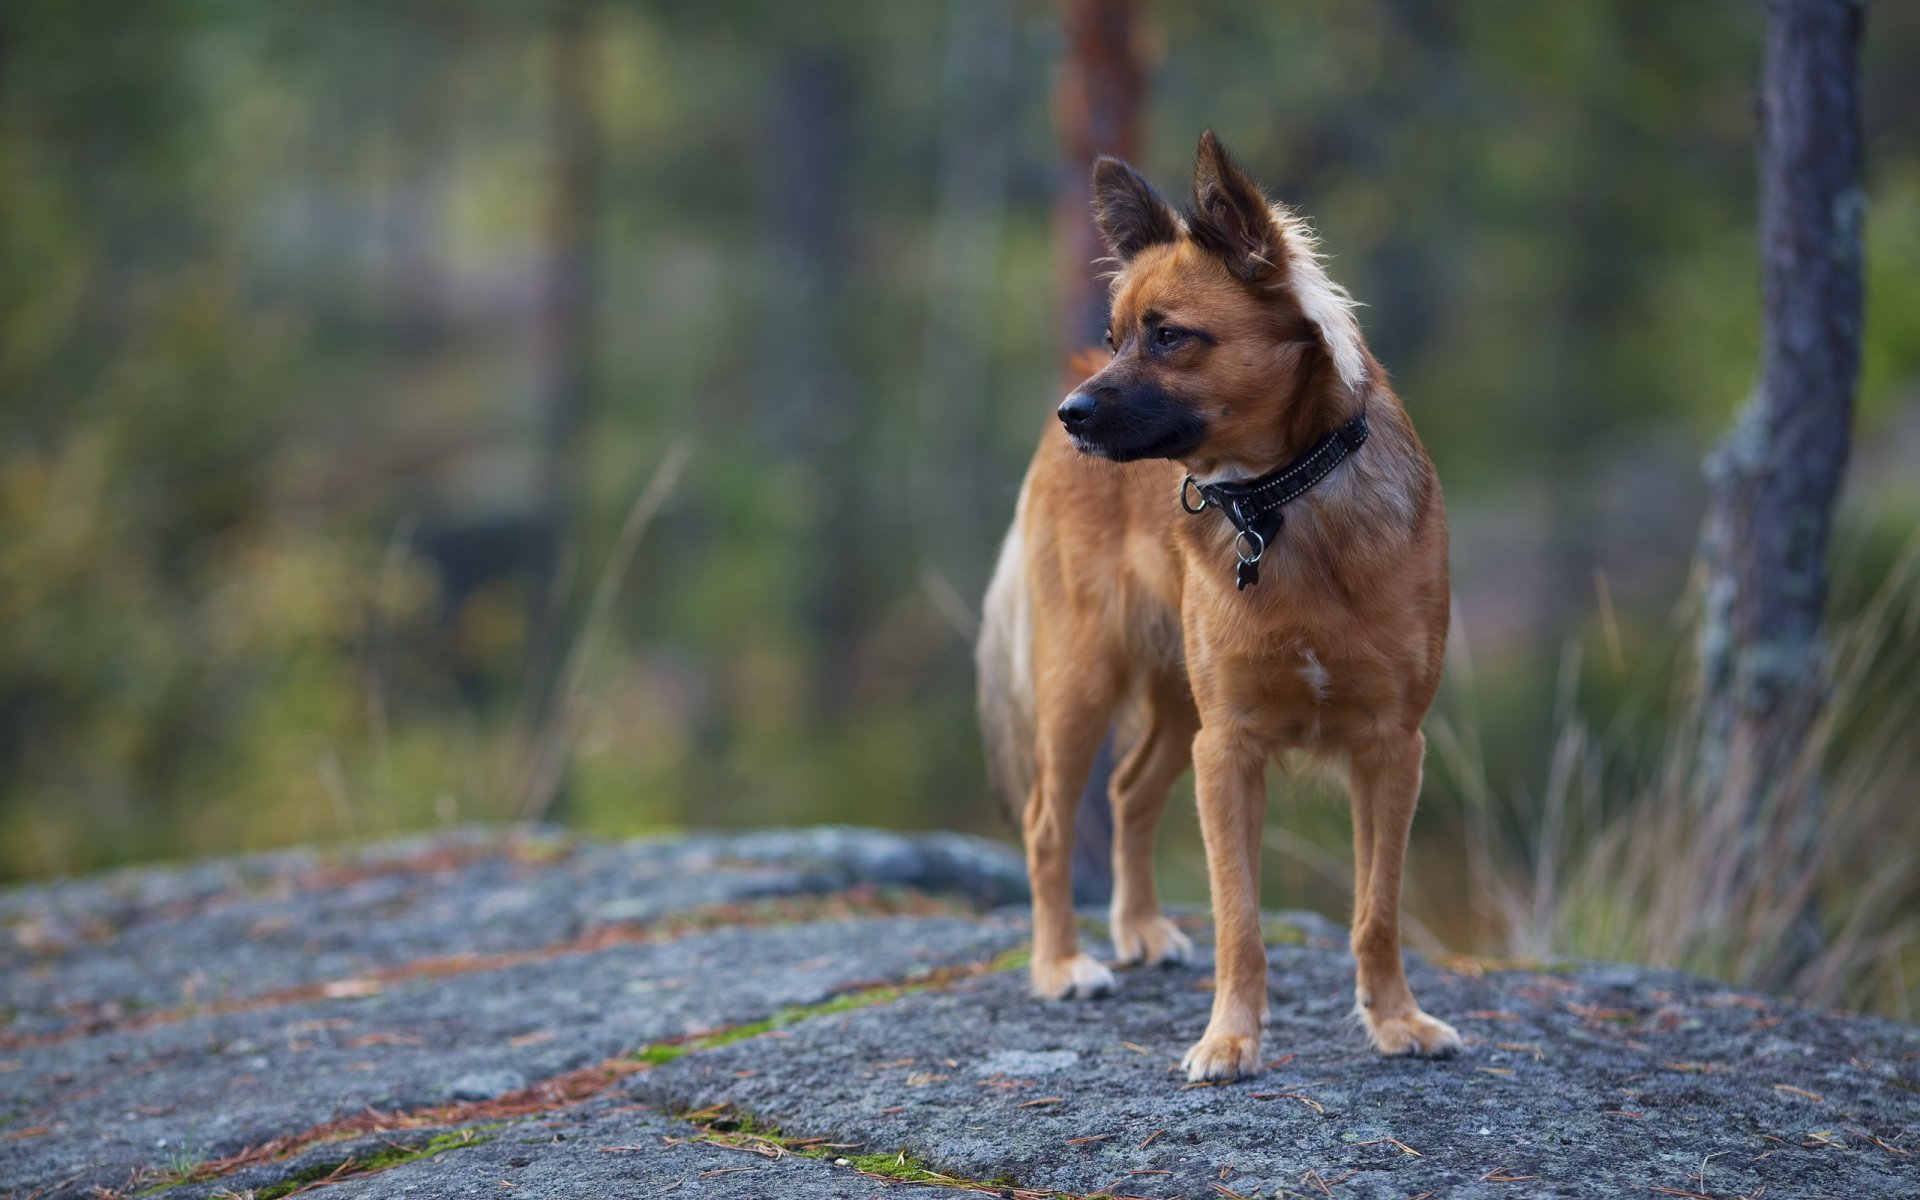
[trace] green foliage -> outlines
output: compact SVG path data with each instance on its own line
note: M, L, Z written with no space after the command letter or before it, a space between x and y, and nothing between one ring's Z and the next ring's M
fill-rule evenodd
M1034 439L1061 384L1051 224L1059 178L1050 89L1062 39L1050 6L1007 5L1005 30L959 53L951 5L588 4L592 162L566 160L556 130L554 7L540 4L127 5L27 0L0 11L0 878L527 814L537 754L558 747L568 763L553 815L595 832L816 821L993 829L971 721L967 626ZM1197 129L1214 126L1275 193L1311 214L1447 481L1484 787L1512 793L1552 767L1560 648L1572 636L1597 649L1568 705L1615 713L1636 764L1652 761L1699 493L1694 464L1749 388L1759 348L1751 142L1761 11L1745 3L1411 5L1393 0L1151 5L1142 167L1177 191ZM1869 304L1853 529L1910 526L1920 500L1899 454L1920 373L1920 157L1899 123L1920 106L1920 17L1883 5L1868 20ZM576 489L561 589L573 610L608 569L620 522L669 442L686 437L695 457L640 549L584 673L578 723L556 722L539 685L564 647L539 646L552 477ZM1435 771L1412 883L1439 936L1462 945L1481 935L1457 851L1470 789ZM1289 782L1275 813L1297 836L1270 871L1270 902L1343 905L1344 813ZM544 425L562 358L547 269L569 249L593 265L585 317L586 435L577 454L549 453ZM1189 805L1174 808L1169 896L1197 900L1205 887ZM572 245L557 242L559 181L579 176L592 214ZM946 163L998 180L975 209L956 201Z

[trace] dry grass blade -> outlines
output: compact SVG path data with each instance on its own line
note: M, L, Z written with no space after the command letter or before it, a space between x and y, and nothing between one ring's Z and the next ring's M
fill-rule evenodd
M1910 1156L1908 1151L1888 1142L1866 1130L1851 1127L1848 1132L1892 1154L1903 1157Z
M523 738L524 767L519 778L519 817L535 821L549 809L559 788L567 757L576 741L585 708L586 674L604 650L617 597L642 537L671 494L690 455L691 445L683 439L674 442L630 509L595 586L584 621L563 660L558 689L549 712Z
M1393 1145L1406 1155L1419 1157L1422 1153L1396 1138L1389 1136L1383 1138L1375 1139L1358 1143L1359 1146L1366 1147L1385 1143Z
M1689 653L1678 654L1669 667L1674 684L1652 731L1651 753L1629 721L1603 733L1588 727L1574 706L1581 666L1579 647L1570 643L1563 659L1558 738L1544 785L1533 798L1506 797L1491 786L1471 697L1472 664L1463 647L1455 649L1445 713L1429 724L1437 762L1467 803L1466 839L1478 896L1490 898L1477 919L1505 954L1535 958L1547 953L1682 968L1817 1003L1911 1019L1916 1009L1907 981L1920 961L1920 809L1911 804L1912 782L1920 773L1911 680L1920 670L1920 535L1914 536L1865 604L1830 629L1828 701L1799 757L1754 801L1740 788L1714 786L1717 775L1703 761L1699 672Z
M1324 1114L1325 1110L1324 1106L1312 1098L1297 1092L1262 1092L1249 1094L1248 1098L1260 1100L1281 1098L1296 1100L1311 1108L1317 1113Z

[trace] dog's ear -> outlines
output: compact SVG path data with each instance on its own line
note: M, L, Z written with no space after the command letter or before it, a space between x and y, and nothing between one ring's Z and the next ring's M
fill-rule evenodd
M1222 260L1236 277L1252 285L1275 281L1285 274L1287 266L1281 229L1274 218L1271 205L1260 189L1233 160L1210 129L1201 135L1195 161L1189 232L1195 242Z
M1178 241L1179 217L1173 208L1140 173L1121 159L1102 155L1094 164L1091 183L1093 215L1096 225L1112 254L1124 265L1147 246Z

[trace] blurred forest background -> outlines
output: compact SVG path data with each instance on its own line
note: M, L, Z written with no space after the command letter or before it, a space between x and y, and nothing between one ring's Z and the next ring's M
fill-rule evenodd
M1050 418L1079 329L1062 294L1092 273L1060 231L1084 211L1084 170L1062 146L1060 75L1072 49L1059 4L1027 0L285 2L12 0L0 6L0 879L42 877L124 862L542 816L594 833L827 821L998 832L971 717L972 616L1036 434ZM1753 138L1764 7L1749 0L1432 4L1411 0L1213 0L1139 6L1137 164L1180 195L1197 131L1211 125L1273 193L1310 213L1441 470L1454 523L1455 641L1411 864L1409 907L1429 947L1655 955L1588 850L1648 821L1689 703L1702 457L1753 385L1760 344ZM1823 996L1908 1015L1920 889L1914 882L1916 594L1909 552L1920 499L1920 5L1871 5L1865 41L1868 305L1855 456L1840 517L1832 614L1843 662L1830 753L1838 833L1821 868L1826 921L1858 944ZM1278 785L1267 900L1345 914L1346 815L1320 785ZM1172 899L1205 900L1192 804L1175 802L1162 854ZM1737 961L1685 952L1687 962L1739 976Z

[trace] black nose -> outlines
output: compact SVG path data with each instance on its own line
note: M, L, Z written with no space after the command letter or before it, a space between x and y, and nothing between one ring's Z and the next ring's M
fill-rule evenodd
M1094 397L1088 393L1076 391L1068 396L1058 407L1057 414L1065 426L1070 430L1084 426L1094 415L1097 409L1097 403Z

